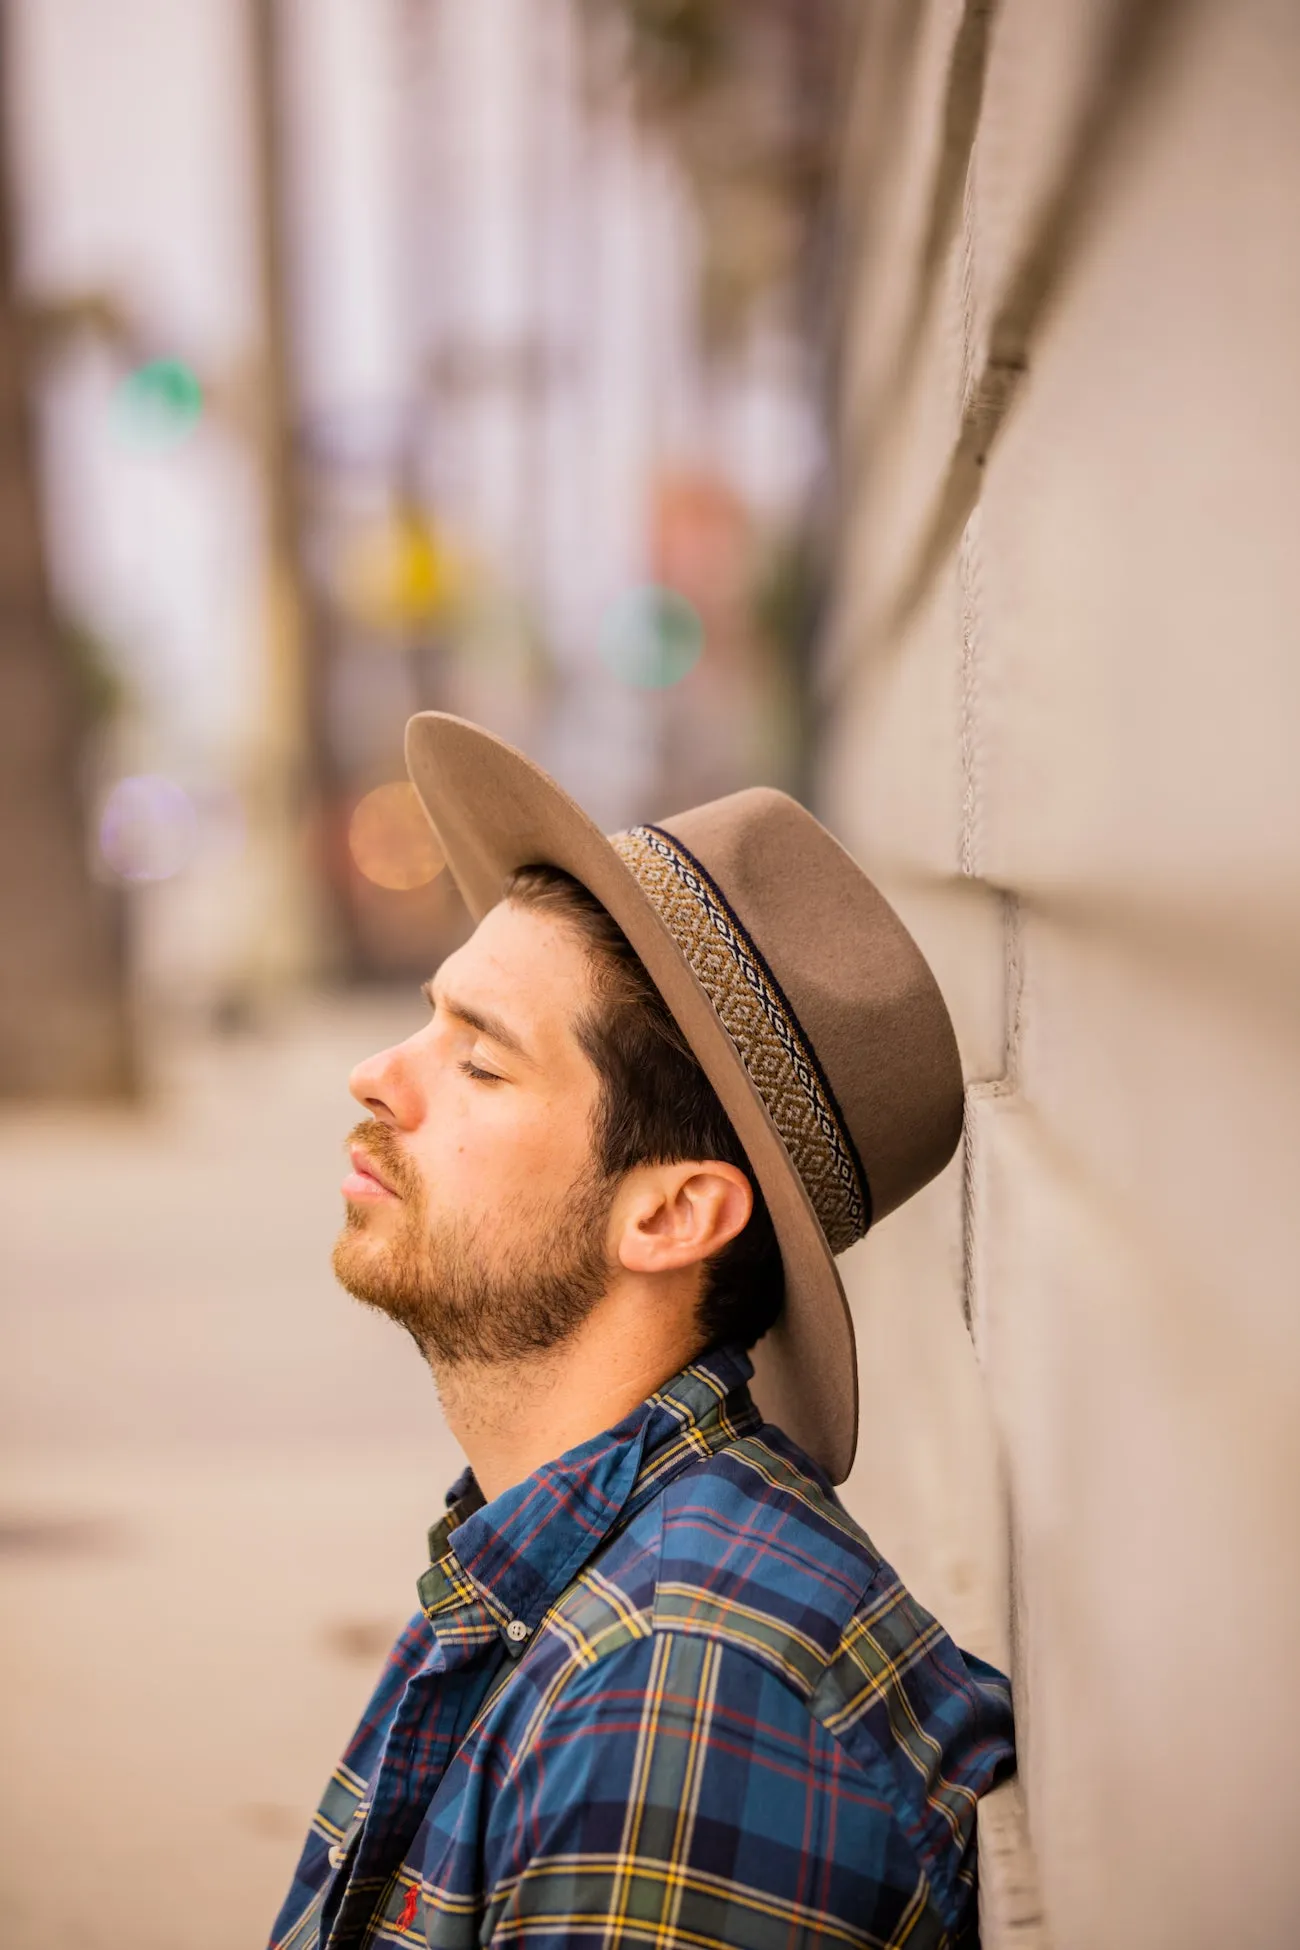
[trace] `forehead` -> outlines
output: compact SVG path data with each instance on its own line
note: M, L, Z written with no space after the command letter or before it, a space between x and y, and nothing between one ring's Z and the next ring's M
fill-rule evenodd
M566 921L544 911L503 901L485 915L467 942L443 963L435 982L437 989L457 1003L497 1013L539 1059L563 1044L577 1051L574 1023L594 994L588 953L577 931Z

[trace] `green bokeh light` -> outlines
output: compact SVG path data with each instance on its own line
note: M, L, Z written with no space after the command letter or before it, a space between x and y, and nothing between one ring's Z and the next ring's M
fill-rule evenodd
M613 602L602 621L599 643L601 659L609 670L624 682L642 689L665 689L679 682L693 669L703 651L704 635L701 620L693 606L677 592L657 584L629 589Z
M114 399L114 413L119 428L133 440L152 446L170 446L190 433L202 415L204 404L203 388L193 369L180 360L165 358L151 361L131 371L119 384Z

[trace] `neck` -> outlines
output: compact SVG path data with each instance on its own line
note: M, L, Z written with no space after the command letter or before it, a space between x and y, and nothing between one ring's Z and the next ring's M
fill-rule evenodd
M666 1294L660 1281L626 1280L606 1294L578 1330L559 1347L506 1362L435 1364L434 1377L447 1423L467 1457L484 1496L489 1501L572 1448L616 1424L692 1359L700 1347L694 1304L698 1277L691 1277L678 1293Z

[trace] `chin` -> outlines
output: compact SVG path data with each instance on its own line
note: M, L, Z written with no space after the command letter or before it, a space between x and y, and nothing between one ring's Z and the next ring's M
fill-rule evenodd
M367 1238L361 1229L364 1220L354 1224L350 1215L348 1224L338 1237L332 1252L332 1265L335 1276L341 1285L358 1297L367 1299L384 1284L384 1263L386 1252L385 1243L371 1235Z

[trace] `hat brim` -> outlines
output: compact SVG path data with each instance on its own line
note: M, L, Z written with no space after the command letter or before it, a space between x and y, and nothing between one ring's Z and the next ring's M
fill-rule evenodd
M505 877L521 866L547 863L572 875L597 898L624 931L681 1029L734 1125L767 1202L782 1254L787 1298L780 1318L753 1350L755 1398L766 1418L783 1430L839 1484L849 1474L856 1447L858 1416L857 1362L850 1312L826 1237L771 1117L708 997L648 897L605 835L547 774L518 751L473 723L443 713L424 712L407 723L406 754L409 773L446 856L448 868L475 922L499 902Z

